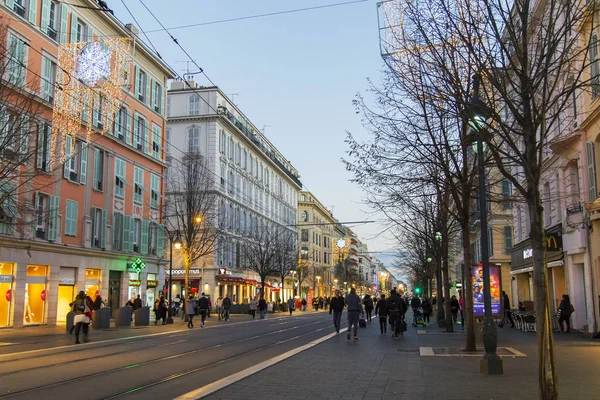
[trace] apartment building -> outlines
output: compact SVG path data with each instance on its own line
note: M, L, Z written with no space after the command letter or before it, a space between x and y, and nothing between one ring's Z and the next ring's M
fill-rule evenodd
M242 253L243 240L255 231L263 229L267 224L285 229L297 236L298 207L299 193L302 187L298 173L291 164L218 87L199 87L193 80L172 82L167 98L168 127L167 132L167 152L172 171L183 162L188 164L194 159L206 166L210 187L218 193L217 210L209 214L220 221L213 221L219 232L215 249L210 255L203 257L190 267L191 285L190 290L201 290L214 298L229 293L235 303L247 303L259 290L259 277L245 268ZM271 277L265 289L267 300L286 300L293 295L293 277L287 277L284 287L280 287L280 277ZM183 292L183 265L177 264L173 293Z
M32 154L0 179L2 194L0 221L0 327L64 323L71 302L79 290L84 290L93 300L99 294L114 311L138 293L149 306L160 293L164 279L164 240L161 215L164 174L165 88L167 80L174 77L174 72L138 39L133 26L125 27L109 13L99 10L97 2L77 0L67 3L50 0L31 1L5 0L0 3L0 22L5 30L8 51L3 61L6 68L2 77L0 149L3 165L15 164L11 151L18 142L20 154ZM74 104L82 99L73 98L73 108L83 110L71 124L72 132L68 135L52 128L57 122L56 99L66 94L56 74L70 72L65 62L77 63L79 67L68 79L86 79L104 74L93 69L98 59L86 52L103 46L108 38L123 38L133 50L125 64L127 69L121 78L126 85L115 93L119 100L116 115L106 115L109 105L92 84L86 88L90 101L84 105ZM76 60L59 57L61 49L73 49ZM109 52L105 67L110 69L116 55ZM28 100L28 109L19 109L23 98ZM92 66L92 70L84 70L84 65Z

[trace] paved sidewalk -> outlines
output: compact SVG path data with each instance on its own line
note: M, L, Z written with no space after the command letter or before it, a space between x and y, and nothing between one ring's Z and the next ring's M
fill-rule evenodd
M504 376L483 376L479 371L479 357L422 357L419 352L420 347L444 347L463 348L465 337L459 325L455 326L458 332L453 334L446 334L436 327L426 328L426 332L417 333L417 329L409 326L409 330L404 336L397 339L380 335L376 319L365 329L359 329L359 343L347 341L345 332L313 348L251 376L207 397L209 399L259 399L263 400L288 399L386 399L419 400L431 398L446 399L503 399L528 400L537 398L537 362L535 333L526 333L510 328L499 329L499 346L514 348L528 356L523 358L504 357ZM593 342L581 335L561 335L556 337L556 351L561 399L599 399L600 381L597 376L600 365L600 343Z

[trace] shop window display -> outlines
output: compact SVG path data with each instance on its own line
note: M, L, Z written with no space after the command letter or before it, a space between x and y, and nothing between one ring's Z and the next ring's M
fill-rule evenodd
M24 319L24 324L39 324L44 323L46 296L46 281L48 266L32 265L27 265L27 282L25 286Z
M14 263L0 263L0 278L1 276L0 285L0 327L6 327L11 325L10 316L11 304L13 296L12 290L13 270Z
M90 297L93 301L99 293L100 283L101 269L86 269L86 274L85 291L86 295Z

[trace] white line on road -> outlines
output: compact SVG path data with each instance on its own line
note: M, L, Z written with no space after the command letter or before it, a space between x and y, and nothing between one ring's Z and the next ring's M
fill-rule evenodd
M263 370L280 362L315 346L328 340L333 337L338 336L335 332L315 340L297 348L289 351L280 355L264 361L254 366L248 368L195 390L175 398L175 400L193 400L200 399L204 397ZM343 332L348 329L344 329Z

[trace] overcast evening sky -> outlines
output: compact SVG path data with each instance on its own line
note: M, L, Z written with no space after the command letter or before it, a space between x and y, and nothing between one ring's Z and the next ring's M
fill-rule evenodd
M333 207L334 215L341 221L359 221L372 218L367 214L368 208L361 203L363 191L348 181L352 177L339 160L346 155L345 132L350 131L359 138L368 137L351 103L357 92L365 93L368 77L378 82L383 65L379 52L376 1L366 1L347 5L175 30L170 31L215 84L221 88L260 130L266 125L265 135L299 171L304 188L312 192L328 208ZM344 2L349 0L143 0L167 28L179 26ZM163 58L181 75L185 72L187 58L164 31L147 34ZM368 244L370 252L393 248L391 241L376 236L382 229L379 224L353 226L359 238ZM159 25L137 0L124 0L144 31L159 29ZM109 0L108 5L124 23L134 22L120 0ZM206 78L198 77L197 83L208 86Z

